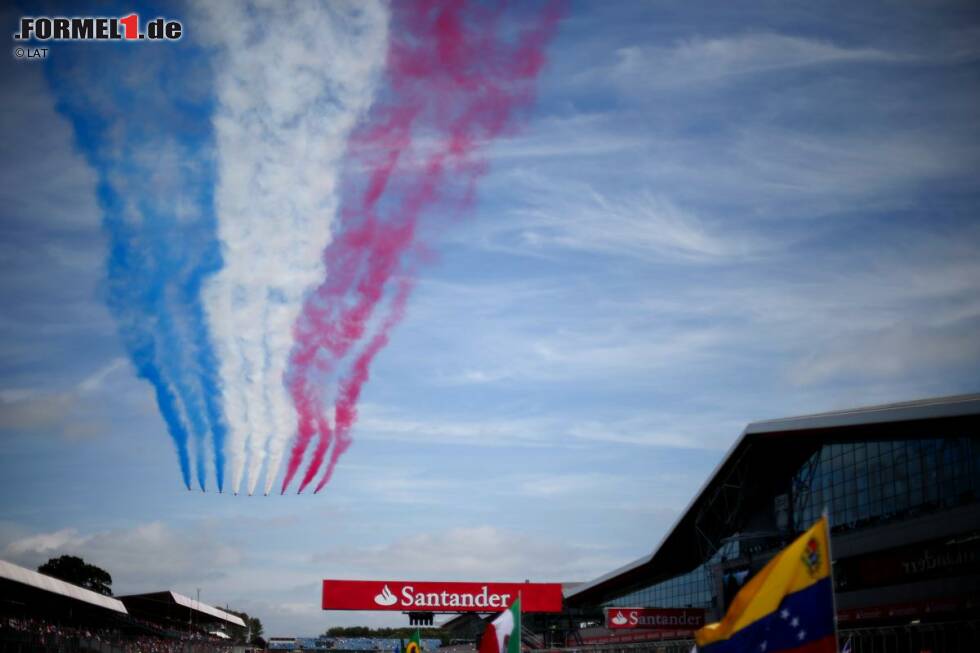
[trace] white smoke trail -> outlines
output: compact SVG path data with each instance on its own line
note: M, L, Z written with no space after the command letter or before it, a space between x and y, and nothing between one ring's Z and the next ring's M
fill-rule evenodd
M208 317L219 360L223 404L229 429L226 445L232 491L238 491L247 471L247 490L253 493L265 462L265 493L271 491L285 447L296 430L296 414L283 380L292 344L292 327L308 289L323 278L321 253L331 237L330 227L337 207L340 161L351 129L370 103L387 48L387 8L380 0L350 0L322 4L309 2L202 2L200 10L212 24L220 50L215 69L218 105L214 119L218 157L218 184L215 198L225 267L210 281L205 294Z

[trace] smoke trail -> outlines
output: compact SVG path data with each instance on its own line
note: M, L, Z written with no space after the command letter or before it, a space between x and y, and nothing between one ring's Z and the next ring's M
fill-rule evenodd
M373 359L387 341L390 330L402 317L421 250L419 221L456 200L461 206L471 200L475 183L486 169L481 153L486 144L512 126L516 111L531 103L534 80L543 65L543 49L557 22L557 5L552 4L530 20L531 27L506 35L502 12L487 10L476 3L427 0L396 4L388 55L385 99L374 108L370 121L352 139L350 158L353 189L345 195L338 238L324 252L327 276L305 303L295 328L296 343L291 356L290 388L299 418L299 429L291 450L281 489L284 493L296 474L314 437L318 441L299 486L301 492L318 471L331 444L331 455L317 492L329 481L338 459L350 445L349 431L356 417L356 405ZM339 383L332 431L325 416L322 383L332 375L341 374L341 366L374 323L378 325Z
M200 489L207 487L208 448L215 450L214 473L219 489L223 481L223 420L220 412L209 398L215 386L213 357L199 299L201 283L222 264L214 235L212 200L209 75L204 55L189 38L164 48L135 47L131 44L60 44L59 54L45 65L60 110L75 127L77 145L99 176L98 194L109 251L106 264L106 299L138 374L153 386L158 405L175 446L183 483L190 489L193 477Z
M228 451L232 490L237 491L246 477L248 493L253 493L264 468L267 489L276 476L284 445L297 429L296 412L284 382L292 339L291 327L299 314L305 293L324 275L321 254L330 239L340 161L351 129L369 105L385 51L387 17L382 3L353 0L325 4L201 2L200 11L214 25L218 48L216 65L218 108L214 121L218 151L219 183L215 194L224 267L206 287L206 307L220 359L221 401L229 424Z
M368 380L370 365L376 355L388 342L389 330L403 318L406 303L412 287L410 280L402 279L393 299L389 315L354 364L350 374L341 385L338 400L335 407L336 441L326 469L314 492L318 493L329 481L340 457L351 445L350 431L357 417L357 404L363 384ZM323 457L321 452L312 460L307 473L311 478L322 463Z

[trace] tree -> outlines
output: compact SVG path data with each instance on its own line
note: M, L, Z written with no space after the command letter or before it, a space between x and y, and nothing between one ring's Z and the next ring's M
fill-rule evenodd
M264 645L262 621L257 617L251 617L245 612L232 610L228 609L227 612L237 615L244 621L246 625L245 629L236 628L233 632L232 643L239 644Z
M83 559L75 556L63 555L58 558L52 558L38 568L38 572L60 579L107 596L112 596L112 577L108 572L94 565L87 564Z
M258 617L250 617L245 620L251 634L251 640L247 643L252 644L262 644L264 647L263 628L261 621Z

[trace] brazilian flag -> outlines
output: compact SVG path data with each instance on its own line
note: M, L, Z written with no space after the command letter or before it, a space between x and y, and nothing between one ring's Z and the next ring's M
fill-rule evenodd
M422 653L422 647L419 629L416 629L415 633L413 634L405 648L404 653Z

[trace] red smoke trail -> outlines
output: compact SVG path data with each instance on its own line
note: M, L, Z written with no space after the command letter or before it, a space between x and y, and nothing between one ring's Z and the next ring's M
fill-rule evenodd
M323 254L328 276L310 296L296 325L288 384L300 417L282 486L283 493L296 474L315 435L318 439L298 491L302 491L315 476L333 442L330 458L316 491L328 483L338 459L350 445L357 403L374 357L387 343L391 329L402 317L412 285L412 275L425 248L419 221L448 206L455 196L462 206L471 201L477 181L486 171L482 148L513 126L516 111L531 104L534 82L544 62L543 49L558 22L558 4L550 4L521 29L505 36L500 11L491 12L477 3L448 0L423 0L412 3L394 3L385 90L368 123L352 138L348 159L352 164L349 175L352 188L345 194L336 238ZM323 385L359 346L349 370L339 381L332 430L325 411Z
M351 444L350 432L357 415L357 404L363 384L368 380L370 364L377 353L387 344L389 330L403 318L407 300L412 287L411 279L403 278L400 282L388 316L354 364L350 374L341 385L335 408L336 440L327 468L314 491L319 492L330 479L339 458ZM316 467L310 465L309 469L314 470L320 465L318 461Z

